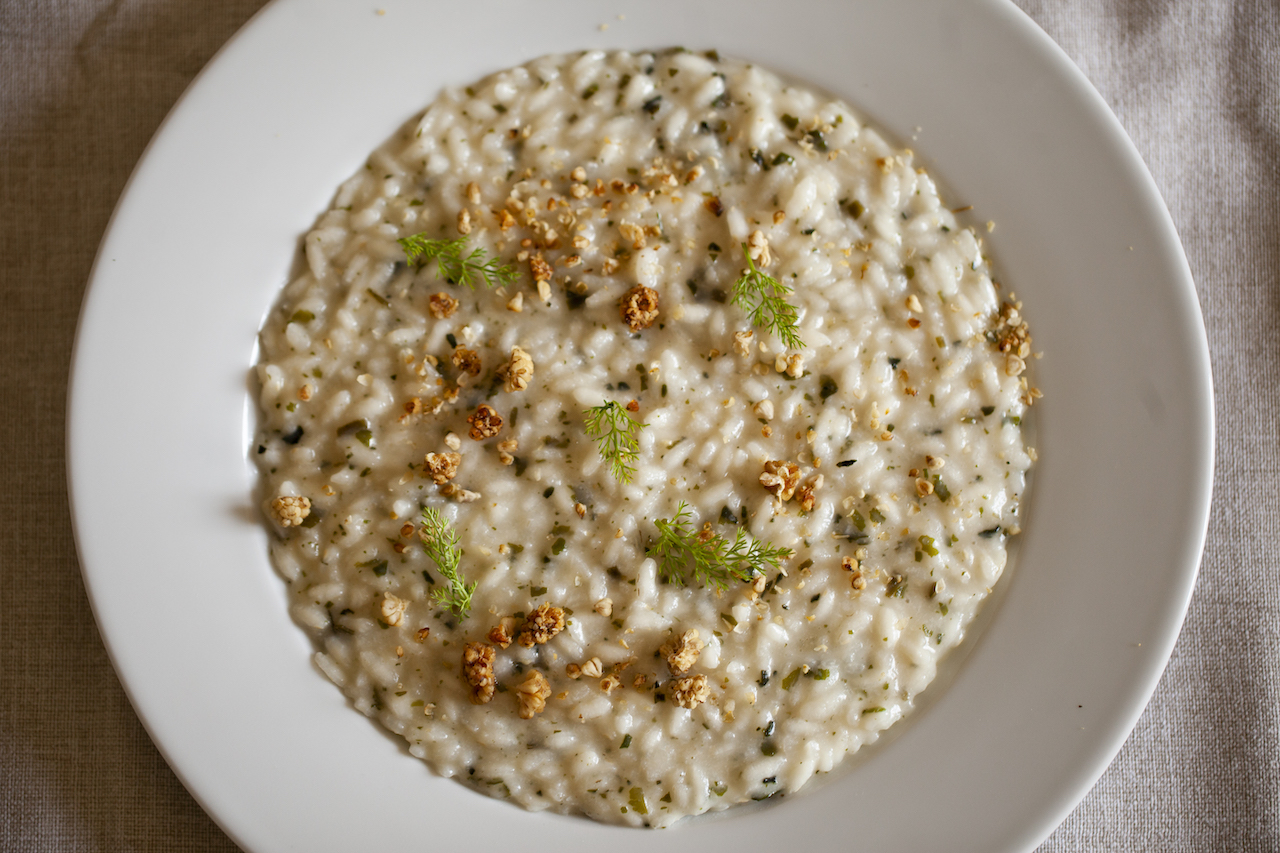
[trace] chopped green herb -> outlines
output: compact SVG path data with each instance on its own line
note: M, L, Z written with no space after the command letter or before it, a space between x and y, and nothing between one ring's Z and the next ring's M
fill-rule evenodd
M356 563L356 568L367 568L371 569L374 575L378 577L385 576L388 570L388 560L370 559L372 560Z
M951 495L949 489L941 479L940 475L935 474L932 478L934 488L934 492L942 502L948 501Z
M648 813L647 805L642 788L638 787L632 787L629 792L629 804L632 809L638 813L643 815Z
M799 119L791 114L784 114L781 118L782 123L786 126L788 130L794 131L798 127Z
M624 749L629 748L632 742L632 735L628 733L624 737L619 748Z
M788 691L793 687L795 683L803 673L801 668L796 668L783 679L782 686L784 690Z

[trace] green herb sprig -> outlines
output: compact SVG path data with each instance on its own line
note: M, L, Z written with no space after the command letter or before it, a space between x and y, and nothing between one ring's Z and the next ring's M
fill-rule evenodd
M767 327L789 348L798 349L806 347L798 332L798 310L785 299L793 293L792 289L756 267L750 255L747 244L741 244L749 268L734 284L732 298L733 304L747 312L753 325Z
M659 539L647 552L657 560L664 579L672 583L683 585L688 582L688 573L691 567L693 580L702 585L724 590L732 581L748 581L756 574L766 574L768 569L778 570L782 559L793 555L791 549L776 547L766 541L753 539L740 527L731 545L722 535L706 530L699 532L692 524L692 514L685 502L681 501L673 518L656 520Z
M435 508L427 507L422 510L423 522L419 532L427 555L435 562L448 584L436 587L432 592L432 596L437 603L448 609L460 620L465 619L471 607L472 596L477 586L476 582L467 584L459 569L461 554L458 536L448 521Z
M481 281L488 287L513 283L518 275L514 266L503 264L497 257L487 257L487 252L479 247L466 254L466 238L446 239L430 239L424 232L397 240L402 247L409 263L420 266L434 259L438 262L440 275L448 281L474 289L476 282Z
M626 484L632 483L639 452L638 431L647 425L633 418L623 406L614 401L609 401L602 405L584 410L585 431L588 436L596 441L600 456L607 463L614 478Z

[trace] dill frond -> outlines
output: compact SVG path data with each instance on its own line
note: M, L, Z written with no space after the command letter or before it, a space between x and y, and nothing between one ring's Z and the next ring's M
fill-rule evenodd
M659 563L660 571L667 582L683 585L687 583L691 571L693 580L701 585L724 589L733 581L747 582L756 574L766 574L768 569L779 570L781 560L792 555L791 549L776 547L766 541L752 539L742 528L738 528L732 544L708 526L697 532L692 525L692 514L685 502L681 501L673 518L654 521L659 533L658 540L647 552Z
M466 254L466 238L446 239L430 239L425 232L397 240L402 247L409 263L421 266L432 260L437 260L440 276L450 282L474 289L476 282L481 281L488 287L514 283L517 273L513 266L502 264L497 257L488 258L485 249L477 248Z
M445 586L437 586L432 592L432 596L438 604L450 610L460 620L465 619L470 609L472 596L477 586L476 582L467 584L459 569L461 554L458 536L449 523L438 511L431 507L422 509L423 522L419 532L427 554L436 564L441 574L449 583Z
M623 406L614 401L609 401L602 405L584 410L585 431L588 436L596 441L601 458L607 463L614 478L628 484L634 479L634 466L639 454L638 431L647 425L633 418Z
M756 267L749 253L747 243L741 245L749 267L733 286L732 303L747 312L753 325L766 327L778 337L788 348L797 349L806 347L798 333L798 310L785 299L792 293L792 289Z

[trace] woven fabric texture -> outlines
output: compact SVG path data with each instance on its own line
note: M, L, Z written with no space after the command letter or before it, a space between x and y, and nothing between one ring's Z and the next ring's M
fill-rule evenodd
M63 451L66 386L76 321L94 253L129 174L164 117L196 74L262 3L258 0L13 0L0 4L0 430L0 484L0 652L0 851L58 851L231 851L236 849L181 785L141 727L109 662L85 595L71 536ZM1117 851L1280 851L1280 438L1280 5L1271 0L1017 0L1081 68L1116 113L1154 175L1183 241L1197 287L1211 346L1218 426L1215 499L1200 578L1180 640L1149 708L1102 780L1040 849L1046 853Z

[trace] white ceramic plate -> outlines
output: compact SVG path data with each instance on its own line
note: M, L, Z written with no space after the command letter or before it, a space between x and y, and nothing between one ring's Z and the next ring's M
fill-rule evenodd
M556 0L445 4L385 0L385 13L349 0L280 0L259 14L207 68L166 121L129 184L102 245L83 310L74 363L68 431L72 502L84 575L105 642L140 718L183 782L229 834L248 851L344 851L388 844L406 851L527 842L567 850L783 850L801 838L809 849L1014 851L1034 848L1084 795L1116 753L1154 689L1180 628L1201 554L1211 486L1213 425L1207 344L1191 278L1169 217L1141 160L1099 96L1049 39L1008 2L911 0L804 2ZM433 776L396 741L352 710L310 664L308 643L286 616L284 586L270 568L251 490L247 395L256 328L285 278L296 244L342 179L439 89L545 53L592 47L656 47L673 43L745 57L839 94L870 120L917 149L958 200L999 225L990 238L1001 279L1021 295L1044 361L1037 362L1039 453L1018 564L987 627L947 688L892 741L831 783L772 807L687 825L660 836L524 812Z

